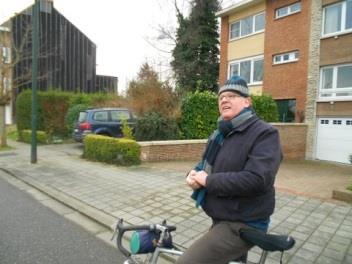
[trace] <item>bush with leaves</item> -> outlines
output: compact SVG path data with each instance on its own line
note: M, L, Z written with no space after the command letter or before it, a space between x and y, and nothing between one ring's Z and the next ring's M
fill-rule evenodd
M41 92L40 95L41 98L40 103L42 111L43 125L45 131L49 137L57 136L62 137L67 137L67 128L65 125L65 118L69 105L70 93L58 91L49 91L47 92Z
M207 138L216 128L219 115L217 99L217 95L215 93L207 91L203 92L197 92L187 94L185 98L183 99L181 107L181 116L180 127L183 137L187 139L200 139Z
M136 129L135 136L138 141L162 140L166 140L177 139L179 138L179 129L176 120L173 118L169 118L165 117L159 113L155 112L151 112L145 114L137 119Z
M140 147L135 140L127 139L124 138L120 139L99 135L91 134L85 137L84 142L84 150L83 157L90 160L104 162L117 165L127 166L136 165L140 164Z
M32 105L32 91L28 89L22 92L17 96L16 103L16 120L17 130L20 131L25 129L29 130L31 129L31 125L32 115L31 117L32 109L31 111ZM42 116L42 110L40 104L40 102L41 98L39 94L38 99L38 107L37 126L37 130L44 130Z
M278 109L277 110L277 105L273 99L270 95L259 95L261 96L255 95L251 95L252 101L252 105L257 115L263 120L267 122L278 122L279 118Z
M123 119L121 120L122 126L122 130L123 138L127 139L131 139L134 140L133 131L133 130L128 124L128 123L127 119Z
M68 110L65 117L65 122L68 132L69 135L72 134L76 121L78 120L79 112L86 110L90 106L83 104L76 104L78 105L71 106Z
M133 110L137 115L141 116L146 113L157 112L164 116L169 117L174 117L178 110L179 103L178 97L173 91L170 85L166 82L162 82L158 80L158 73L154 71L154 69L145 62L141 67L136 80L132 80L129 85L127 92L127 97Z

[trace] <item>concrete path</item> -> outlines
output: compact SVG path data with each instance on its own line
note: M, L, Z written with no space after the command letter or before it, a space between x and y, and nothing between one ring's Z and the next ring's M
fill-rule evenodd
M60 145L42 146L38 149L38 164L30 164L30 146L22 143L10 142L16 149L0 153L0 169L26 182L107 226L111 226L117 217L122 218L130 224L146 224L158 222L167 219L168 223L177 225L177 230L174 236L175 243L187 247L204 232L210 227L210 221L202 211L194 207L194 203L189 197L190 191L184 182L185 170L173 169L171 165L143 164L141 166L121 167L86 161L79 157L80 149L75 145L70 146ZM289 192L281 192L286 189L282 186L278 188L276 210L272 218L270 231L286 234L291 234L297 241L296 246L284 255L284 263L352 263L352 206L345 203L299 195L294 190ZM249 254L249 260L254 261L259 259L260 250L255 247ZM278 263L280 254L270 254L267 263ZM295 175L294 163L291 169ZM302 182L302 188L307 185ZM305 170L309 174L308 166Z

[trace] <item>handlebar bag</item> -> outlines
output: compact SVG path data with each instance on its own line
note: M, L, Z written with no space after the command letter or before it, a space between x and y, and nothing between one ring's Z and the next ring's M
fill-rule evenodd
M160 232L153 231L147 230L139 230L133 232L131 237L130 244L130 249L132 254L143 254L150 253L154 252L160 238ZM170 233L166 232L161 246L164 247L168 248L172 248L172 238Z

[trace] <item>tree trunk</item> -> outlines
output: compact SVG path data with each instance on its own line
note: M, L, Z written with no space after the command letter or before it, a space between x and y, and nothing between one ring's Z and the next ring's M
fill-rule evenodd
M6 147L7 145L6 130L5 109L6 105L4 104L0 104L0 148L2 147Z

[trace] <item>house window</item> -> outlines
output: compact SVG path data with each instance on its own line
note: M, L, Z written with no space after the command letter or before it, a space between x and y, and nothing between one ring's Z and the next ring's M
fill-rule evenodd
M11 63L11 49L8 47L2 47L2 54L3 62L6 63Z
M352 31L352 0L346 0L348 1L343 1L324 7L323 12L323 36L335 35L341 33Z
M319 93L320 99L329 99L333 98L352 99L352 64L346 64L342 65L324 67L321 69L320 84L320 88Z
M276 9L275 16L276 19L279 18L291 15L297 13L301 11L301 2L296 2L296 3L286 6Z
M264 31L265 21L265 14L264 12L253 16L250 16L230 24L230 40L250 35L262 32Z
M292 52L285 53L281 54L278 54L273 56L273 64L278 64L287 63L291 62L298 61L299 57L299 53L298 51L294 51Z
M263 79L263 56L258 56L260 57L246 58L247 59L233 61L229 63L229 78L234 75L239 75L246 80L246 82L250 85L261 84Z
M11 86L10 79L6 77L4 77L3 80L3 85L4 91L9 92L11 90Z
M279 116L279 121L282 122L294 122L295 120L296 104L296 100L294 99L286 99L282 100L275 100L277 104L278 108Z

